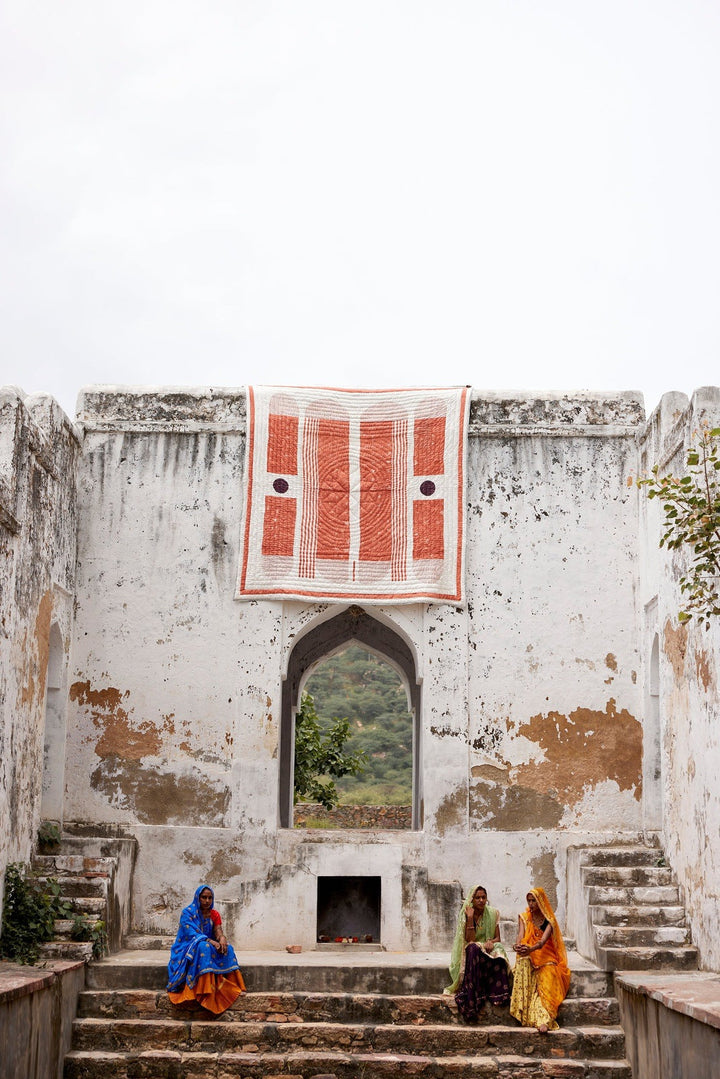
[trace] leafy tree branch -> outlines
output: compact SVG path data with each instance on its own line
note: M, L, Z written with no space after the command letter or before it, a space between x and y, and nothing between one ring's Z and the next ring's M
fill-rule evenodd
M320 729L320 723L312 696L306 692L302 695L300 712L295 717L294 804L301 800L317 802L327 809L331 809L338 804L339 798L333 779L348 775L356 775L364 770L365 757L363 753L352 754L345 751L344 746L350 735L349 720L334 718L331 725L323 735Z
M680 588L687 601L678 615L679 621L685 623L695 616L708 630L712 617L720 615L720 428L704 428L687 452L687 475L680 477L658 475L658 466L651 469L651 477L636 480L638 487L646 487L649 499L659 498L662 503L665 530L660 540L660 546L672 550L686 549L690 562L688 570L680 579Z

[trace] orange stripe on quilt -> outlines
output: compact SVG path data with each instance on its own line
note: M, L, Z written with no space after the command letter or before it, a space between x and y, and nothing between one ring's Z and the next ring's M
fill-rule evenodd
M297 475L298 439L298 416L270 413L268 419L268 432L266 464L268 473Z
M348 561L350 548L350 501L349 422L322 419L319 423L317 446L318 501L317 553L318 558Z
M446 418L442 416L438 417L416 419L414 425L414 475L438 475L444 473L445 438Z
M262 554L268 556L281 556L292 557L294 546L294 537L297 508L297 501L293 498L288 499L274 496L266 496L263 525Z
M413 559L444 559L444 499L435 499L431 501L414 501L413 506Z
M361 560L374 561L390 561L392 557L392 445L393 421L363 421L360 426L360 537L359 556Z

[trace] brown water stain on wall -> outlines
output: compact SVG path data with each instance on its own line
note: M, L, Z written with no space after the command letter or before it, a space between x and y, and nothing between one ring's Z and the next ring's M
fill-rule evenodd
M49 638L53 607L53 596L51 590L44 593L39 602L35 620L32 641L28 644L28 634L25 635L25 646L22 651L26 661L26 678L21 690L19 699L21 705L32 708L37 704L41 705L45 695L49 649Z
M615 699L610 698L604 711L579 708L566 716L556 712L534 716L517 731L535 743L546 759L515 766L498 767L489 765L472 767L469 796L471 828L519 831L531 828L553 829L559 826L566 808L571 807L581 800L586 790L607 779L614 780L622 790L630 790L639 801L642 789L642 725L626 710L617 711Z
M223 884L232 878L241 875L242 869L240 847L229 847L215 852L210 863L209 878L217 884Z
M633 791L635 799L640 800L642 791L642 727L639 721L625 709L618 711L614 698L609 698L604 712L581 707L566 715L552 711L546 715L538 714L518 728L518 732L537 744L544 752L545 760L519 766L514 772L514 780L528 788L549 793L564 805L574 805L583 797L584 791L606 780L614 780L620 789Z
M435 826L437 834L442 837L450 829L464 825L466 817L466 812L468 791L466 786L460 786L454 791L446 795L437 809L435 817Z
M147 721L135 726L131 725L130 714L133 709L126 709L122 704L129 696L129 691L122 691L114 687L105 687L101 689L92 689L89 681L72 683L69 693L70 699L87 709L95 726L102 731L94 748L96 754L102 758L115 757L131 760L140 760L144 757L158 755L161 750L161 731L171 725L172 716L164 717L164 727L160 729Z
M702 647L697 646L695 652L695 661L696 673L698 681L702 683L705 692L707 693L710 688L715 688L715 678L713 666L707 653Z
M665 654L671 664L676 681L683 678L688 639L688 630L686 625L680 625L676 628L672 625L671 621L667 619L664 629L664 648Z
M157 825L222 826L226 825L226 816L230 803L231 793L224 783L210 780L195 769L183 773L165 772L133 760L121 760L115 757L108 757L99 764L90 777L92 788L107 797L111 803L133 811L141 823Z
M471 829L491 828L502 831L518 831L534 828L552 829L558 826L563 815L564 807L558 799L550 794L538 791L510 780L510 770L494 769L499 773L505 772L505 776L475 776L471 779L469 795Z

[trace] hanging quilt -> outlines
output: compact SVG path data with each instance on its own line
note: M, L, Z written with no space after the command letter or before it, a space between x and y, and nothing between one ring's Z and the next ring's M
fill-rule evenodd
M365 602L396 603L422 601L463 602L465 454L470 388L376 391L261 386L248 389L245 509L237 594L239 599L264 598L329 600L348 599Z

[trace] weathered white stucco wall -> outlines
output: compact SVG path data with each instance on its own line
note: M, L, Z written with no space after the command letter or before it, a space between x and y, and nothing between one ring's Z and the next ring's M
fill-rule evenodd
M564 914L567 848L581 842L608 842L659 833L682 886L703 967L720 970L715 920L720 881L718 631L678 626L680 557L659 550L660 511L627 480L658 463L662 471L682 468L688 441L701 420L720 423L720 390L666 395L646 426L635 395L476 395L473 401L469 450L467 608L423 604L367 609L373 618L402 637L412 654L423 699L419 726L423 828L412 832L317 832L278 827L281 691L295 645L343 610L337 606L235 601L245 428L244 395L238 391L87 391L81 399L81 426L76 430L48 397L29 398L12 388L0 395L0 866L29 856L40 816L138 836L133 919L138 928L173 930L179 909L201 879L212 881L236 940L244 946L315 942L317 876L381 876L383 941L389 948L443 947L452 924L458 888L482 881L506 918L518 910L530 881L544 884ZM292 923L278 933L276 913L292 909Z
M660 814L667 857L681 884L695 944L699 949L702 968L720 971L720 939L717 932L718 898L720 894L720 701L718 690L720 671L720 628L716 620L706 632L694 619L682 626L676 617L683 604L678 582L688 566L686 553L657 548L664 524L657 498L642 509L647 540L640 566L645 675L649 699L646 747L649 753L657 739L657 755L654 761L662 794ZM720 426L720 389L706 388L697 391L690 401L681 394L667 394L649 421L646 436L641 442L640 473L646 476L656 463L661 474L686 475L686 452L701 425Z
M8 862L29 860L42 808L43 817L59 819L62 807L62 774L65 752L65 705L71 632L76 537L75 478L79 444L72 426L53 399L43 395L27 396L12 386L0 389L0 886Z
M367 609L407 641L422 685L421 747L424 828L406 833L311 833L278 828L280 707L282 681L294 643L342 607L233 600L241 513L245 395L233 391L143 392L90 390L81 398L79 419L84 430L79 486L77 613L73 645L65 817L132 832L140 842L134 894L137 927L170 929L199 880L211 880L244 945L278 944L272 910L292 907L294 941L310 946L315 938L317 875L381 875L384 943L392 948L443 946L448 928L437 911L450 893L442 883L483 881L504 913L514 914L532 881L543 884L564 909L565 851L574 842L634 834L642 827L642 689L638 680L636 597L637 491L625 483L636 460L635 434L643 419L641 402L633 394L523 397L476 396L468 461L468 608L422 604Z

